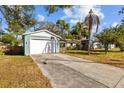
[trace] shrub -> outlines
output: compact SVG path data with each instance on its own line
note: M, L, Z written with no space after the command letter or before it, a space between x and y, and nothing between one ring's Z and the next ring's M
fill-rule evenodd
M7 46L4 51L5 54L8 55L24 55L24 50L22 46Z

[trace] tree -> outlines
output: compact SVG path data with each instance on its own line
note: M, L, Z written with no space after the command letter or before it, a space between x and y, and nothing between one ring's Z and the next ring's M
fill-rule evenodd
M53 13L58 11L60 9L65 9L73 7L73 5L48 5L46 6L45 7L46 12L47 11L49 15Z
M118 26L120 27L115 28L115 36L116 34L115 42L118 47L119 45L120 50L123 51L124 49L124 26L122 25Z
M19 42L18 41L12 34L5 34L1 39L0 41L4 43L4 44L8 44L13 46L18 45Z
M35 30L39 30L46 29L60 36L61 36L61 34L59 30L59 27L56 26L56 23L48 22L44 22L46 21L42 22L44 21L40 22L38 22L35 27Z
M40 21L42 22L37 22L37 24L35 26L35 30L46 29L50 31L52 31L55 26L55 24L50 22Z
M59 20L56 22L56 27L57 25L58 29L60 32L63 39L65 38L65 35L70 28L70 25L68 23L67 24L65 20Z
M109 44L113 44L115 42L116 36L115 31L113 29L109 28L105 28L103 31L103 32L100 33L95 36L97 38L98 42L99 42L104 45L105 50L106 54L108 52L108 48Z
M34 17L34 10L35 10L34 6L30 6L26 5L25 6L19 5L3 5L1 6L0 7L0 11L4 17L7 23L8 27L8 31L11 32L12 32L18 36L19 35L20 35L33 26L36 22L35 18Z
M76 25L72 27L72 30L71 35L72 33L75 37L77 39L81 40L82 38L82 34L84 30L83 31L82 23L81 22L77 22L77 24Z
M122 8L119 12L119 14L123 14L124 15L124 7L122 7ZM121 21L124 26L124 17L123 17Z
M90 41L91 36L91 32L94 25L96 25L96 32L98 32L98 28L100 24L100 21L98 15L94 14L92 10L92 8L89 12L89 14L85 17L85 21L84 22L88 28L89 35L89 39L88 50L88 54L90 54L90 45L91 39Z
M52 13L56 12L60 9L68 9L73 7L73 5L48 5L44 7L45 9L48 13L48 15L52 14ZM57 32L59 28L55 26L55 32L58 33L64 38L64 34L62 30L61 29L61 34L58 32ZM59 22L58 21L58 23L59 23ZM68 26L69 28L69 25ZM66 27L67 27L67 26L66 25Z
M106 53L107 51L108 53L108 46L109 44L113 44L117 45L120 49L122 52L124 49L124 26L123 25L119 25L119 26L107 28L104 29L103 32L100 33L96 35L96 37L98 40L100 42L104 45Z
M67 39L75 39L75 36L70 33L69 33L64 37Z

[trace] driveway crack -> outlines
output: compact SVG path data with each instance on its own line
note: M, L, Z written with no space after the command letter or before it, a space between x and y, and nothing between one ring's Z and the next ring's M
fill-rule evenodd
M123 75L114 86L115 89L117 86L124 77L124 75Z

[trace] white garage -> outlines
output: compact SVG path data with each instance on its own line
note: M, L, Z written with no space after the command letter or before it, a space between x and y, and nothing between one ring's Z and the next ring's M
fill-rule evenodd
M27 55L37 54L52 53L58 53L60 49L60 41L61 37L47 30L41 30L37 31L26 33L23 34L24 42L24 54Z

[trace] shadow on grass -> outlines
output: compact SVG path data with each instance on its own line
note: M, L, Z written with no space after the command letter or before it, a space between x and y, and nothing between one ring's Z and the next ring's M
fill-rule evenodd
M88 55L88 51L80 50L68 50L64 53L78 54L81 55L79 54L84 55ZM91 50L90 54L93 55L106 55L105 50ZM113 53L119 53L124 51L114 50L109 50L108 53L110 52Z
M88 55L88 52L86 51L66 51L65 53L77 54L82 55ZM106 53L102 51L91 51L91 53L89 54L94 55L102 55Z
M118 59L110 59L110 61L112 61L123 62L124 60Z
M116 50L108 50L108 52L116 53L117 52L124 52L124 51ZM105 52L105 50L104 49L100 50L99 49L97 50L91 50L94 52Z

